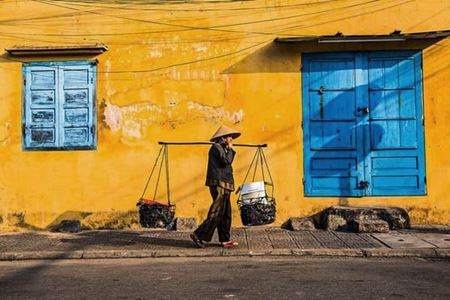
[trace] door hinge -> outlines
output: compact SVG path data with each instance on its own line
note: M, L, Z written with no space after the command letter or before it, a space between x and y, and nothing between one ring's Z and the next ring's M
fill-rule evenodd
M303 121L301 121L301 127L303 130L304 126Z
M427 178L428 177L424 176L424 183L427 184Z
M90 83L93 84L93 77L90 78Z
M302 184L305 185L305 181L306 182L304 177L303 179L302 177Z
M27 132L27 126L24 124L22 124L22 135L25 136Z
M94 134L95 134L95 125L92 125L91 128L91 133Z
M24 79L23 82L24 85L26 85L26 79Z

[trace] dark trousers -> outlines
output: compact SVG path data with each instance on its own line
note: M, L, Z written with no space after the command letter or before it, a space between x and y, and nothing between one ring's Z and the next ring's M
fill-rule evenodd
M194 232L200 240L210 242L213 236L215 229L217 228L220 242L226 242L230 240L231 216L230 191L222 188L218 186L210 186L210 193L212 197L213 202L210 208L206 219Z

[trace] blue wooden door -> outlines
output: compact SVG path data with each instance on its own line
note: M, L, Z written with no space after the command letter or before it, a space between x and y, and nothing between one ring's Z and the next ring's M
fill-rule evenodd
M345 53L307 54L303 55L303 113L305 194L309 196L347 196L386 195L419 195L425 193L424 172L423 135L422 124L420 52L351 52Z

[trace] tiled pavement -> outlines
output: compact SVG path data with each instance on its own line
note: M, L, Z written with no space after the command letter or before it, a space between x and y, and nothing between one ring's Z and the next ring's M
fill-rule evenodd
M182 232L159 230L143 230L135 231L119 230L85 231L75 234L43 232L36 231L20 233L6 233L0 234L0 260L56 258L89 258L173 256L214 256L237 255L316 255L339 256L407 256L450 258L450 227L415 227L411 230L393 231L386 234L362 234L343 232L335 232L318 230L314 231L289 231L281 229L268 227L257 227L237 228L232 230L232 237L241 244L238 248L230 249L222 249L215 239L206 249L197 249L189 237L189 232Z

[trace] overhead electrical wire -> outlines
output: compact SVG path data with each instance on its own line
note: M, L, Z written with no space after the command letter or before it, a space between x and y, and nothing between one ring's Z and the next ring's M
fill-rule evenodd
M339 10L347 9L361 6L373 3L378 3L384 0L370 0L362 3L354 4L341 7L305 13L284 17L274 18L249 22L234 23L221 25L200 27L196 26L189 26L177 24L165 23L118 16L105 14L102 15L114 18L124 18L131 21L149 23L168 26L183 27L183 29L171 30L159 30L140 32L112 33L98 33L76 34L41 34L39 35L47 36L64 37L62 36L72 37L81 36L85 37L90 36L114 36L127 35L150 34L181 32L189 30L208 30L233 33L247 33L263 35L272 35L272 32L266 32L252 31L238 30L220 29L222 28L260 23L277 21L294 18L324 14L328 12L335 12ZM33 33L27 33L9 32L6 34L27 35L36 35ZM32 0L34 1L52 5L54 5L46 1L36 0ZM76 8L67 8L76 10ZM97 14L95 11L91 13Z
M390 8L410 2L415 0L409 0L404 2L391 6L369 11L364 13L359 12L356 14L322 22L318 23L303 25L299 25L288 27L282 27L281 29L270 32L251 32L241 31L236 33L244 33L247 35L264 35L291 36L309 36L311 35L288 34L283 32L287 30L290 30L302 28L307 28L325 24L356 17L367 14L369 14L386 9ZM234 38L230 38L221 36L219 39L214 39L206 40L212 42L223 42L242 39L242 37L238 36ZM20 36L21 34L15 32L15 35L7 33L0 33L0 35L8 36L26 40L26 38ZM205 37L191 41L194 42L205 42ZM61 42L60 39L58 42L54 41L45 41L41 39L29 39L34 40L55 43ZM160 43L171 43L170 39L169 41L163 41ZM121 44L112 42L110 44ZM244 37L247 39L252 37ZM98 40L94 42L102 42ZM69 42L62 42L64 43L71 43ZM130 44L128 41L126 44Z
M302 29L332 23L345 20L349 18L347 17L341 17L336 19L329 21L320 22L312 25L301 25L288 27L283 29L283 31L289 31L295 29ZM414 2L417 0L408 0L397 4L385 7L368 12L364 12L351 17L352 18L370 14L388 9L396 7L401 6L408 3ZM275 32L275 34L280 34L276 32Z
M169 30L163 31L167 33L173 32L177 32L189 30L210 30L214 31L237 32L221 29L225 27L230 27L262 23L271 22L290 19L295 18L303 17L311 14L314 15L318 13L315 12L299 14L283 17L272 18L253 21L244 22L209 26L194 26L155 21L127 17L100 13L93 11L82 11L94 14L108 17L128 20L138 22L181 28L182 29ZM49 5L56 6L68 9L76 10L78 11L79 9L71 7L56 4L43 0L32 0L35 2L43 3ZM379 2L384 0L370 0L365 2L346 6L339 9L342 9L356 7L367 4ZM331 11L335 11L336 7L331 9L322 11L323 12Z
M92 4L83 4L78 1L67 1L49 0L52 2L60 2L78 6L88 7L105 8L116 10L126 10L149 11L157 11L180 12L206 12L210 11L214 12L229 11L263 10L276 9L292 8L297 7L326 4L332 2L337 2L343 0L329 0L310 2L304 2L295 4L285 5L280 4L251 7L218 8L183 8L179 9L173 8L157 8L139 7L109 6L102 5L98 2L102 1L96 1ZM184 2L182 3L173 3L172 5L187 5L191 3L187 2ZM237 4L238 1L234 2L227 2L228 5L233 4ZM156 5L161 6L161 3ZM170 5L172 4L168 3L165 4ZM197 2L196 4L201 4Z
M254 45L247 47L242 48L235 51L215 56L179 63L164 66L150 69L142 70L129 70L107 71L100 71L96 73L144 73L153 72L165 69L197 63L221 58L229 56L243 52L249 50L266 43L271 41L273 39L268 39L270 40L265 40ZM341 20L355 17L376 12L374 11L368 11L370 12L360 13L359 15L336 19L316 24L307 25L307 27L322 25L326 23L335 22ZM394 6L386 7L381 9L375 10L378 11L391 8L397 6L402 5L406 3L414 1L415 0L410 0L397 4ZM20 61L11 59L3 57L6 59L11 60L17 62L22 62Z

